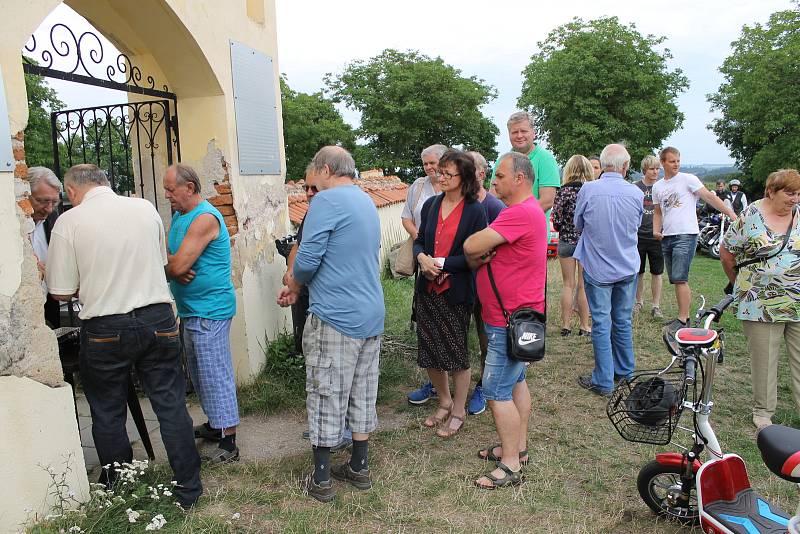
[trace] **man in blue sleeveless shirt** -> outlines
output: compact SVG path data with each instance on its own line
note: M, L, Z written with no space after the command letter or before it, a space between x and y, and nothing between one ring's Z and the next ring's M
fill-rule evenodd
M239 459L239 450L236 444L236 428L239 423L239 417L229 337L232 319L236 311L235 295L231 277L230 237L220 212L200 196L201 186L197 173L188 165L176 164L167 169L163 182L166 197L170 202L174 213L168 237L168 263L166 270L170 285L183 326L183 338L189 372L209 422L195 427L195 437L219 442L219 450L209 459L215 464Z
M368 490L372 485L368 461L368 438L377 426L376 404L381 335L383 331L385 311L379 273L380 223L375 203L353 182L356 173L353 157L341 147L328 146L321 149L312 160L318 192L306 216L302 240L291 272L278 296L278 305L289 306L296 300L301 285L309 286L310 306L303 337L307 377L306 384L308 421L315 465L313 474L304 480L304 489L315 499L329 503L335 496L331 477L347 482L361 490ZM330 465L331 448L339 442L346 421L352 432L352 455L350 461L332 469Z

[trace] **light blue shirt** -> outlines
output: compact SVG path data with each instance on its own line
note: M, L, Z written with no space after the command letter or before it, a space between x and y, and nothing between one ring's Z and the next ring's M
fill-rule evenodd
M380 221L374 202L356 185L347 185L319 191L311 204L303 225L303 237L295 259L293 274L297 281L308 286L310 294L309 310L342 334L355 339L365 339L383 333L385 309L379 274L379 257L381 237Z
M577 198L574 222L575 227L582 232L575 250L573 257L580 262L589 276L600 283L614 283L636 274L639 270L640 262L637 245L637 235L643 212L643 193L639 188L625 180L621 174L614 172L604 172L599 179L585 183L581 188Z

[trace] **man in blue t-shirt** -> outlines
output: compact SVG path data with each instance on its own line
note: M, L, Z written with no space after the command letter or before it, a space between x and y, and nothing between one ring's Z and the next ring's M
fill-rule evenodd
M235 295L231 277L230 237L222 216L218 210L200 196L201 188L199 177L190 166L177 164L168 168L163 181L166 197L170 203L174 213L168 236L168 262L166 272L183 328L183 339L188 369L208 422L194 428L195 438L219 442L218 451L210 458L213 463L223 463L239 459L239 450L236 444L236 430L239 423L238 407L229 335L232 319L236 311Z
M286 284L278 294L278 305L289 306L295 301L302 285L309 286L310 299L309 314L303 337L303 343L307 374L307 406L310 440L313 446L314 472L305 479L303 489L315 499L329 503L335 496L330 477L349 482L359 490L368 490L372 485L368 461L368 437L377 425L376 401L377 395L379 354L385 311L379 275L380 223L376 207L368 195L353 183L355 163L351 155L341 147L328 146L321 149L312 160L318 191L305 219L302 239L291 272L286 275ZM346 423L352 431L353 440L351 460L345 464L330 468L330 449L339 442Z

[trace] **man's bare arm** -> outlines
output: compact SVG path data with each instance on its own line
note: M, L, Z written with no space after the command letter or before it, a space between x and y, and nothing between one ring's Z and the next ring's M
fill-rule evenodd
M215 216L211 214L205 213L198 216L191 224L177 252L173 255L168 255L168 264L166 268L167 276L178 279L187 274L211 241L219 235L219 223Z
M726 206L723 200L722 200L713 192L704 187L699 190L699 197L718 211L724 214L734 221L737 217L735 213L730 207Z
M557 188L548 186L539 188L539 203L543 211L547 212L546 211L552 208L556 196Z
M469 265L473 270L485 263L489 262L494 255L494 249L498 246L507 242L506 239L492 228L487 227L469 237L465 242L463 248Z
M403 218L401 219L403 227L412 239L416 239L418 232L418 230L412 219Z

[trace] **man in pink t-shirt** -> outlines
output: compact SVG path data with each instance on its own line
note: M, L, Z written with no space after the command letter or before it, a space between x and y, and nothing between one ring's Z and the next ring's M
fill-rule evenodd
M506 311L510 314L522 307L530 307L545 312L546 248L547 225L544 213L531 192L534 175L530 161L526 156L516 153L507 153L498 160L495 176L497 196L508 205L490 226L468 238L464 245L464 251L471 266L477 269L477 288L489 344L483 377L483 391L495 420L500 443L479 451L479 457L498 462L496 469L474 481L478 487L488 489L519 484L521 465L528 462L527 441L528 422L531 410L531 397L525 378L525 363L508 357L507 350L506 319L489 280L486 264L491 263L494 280Z

